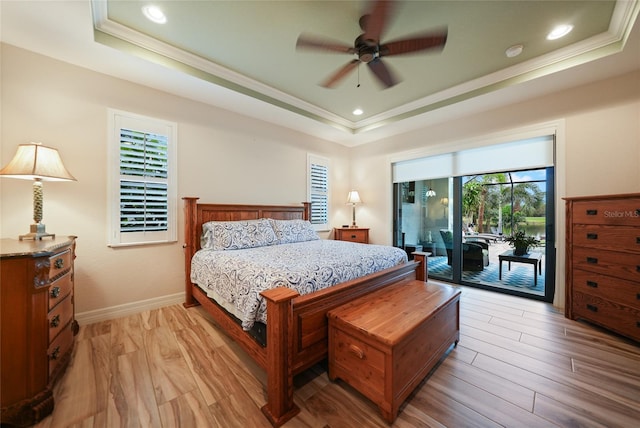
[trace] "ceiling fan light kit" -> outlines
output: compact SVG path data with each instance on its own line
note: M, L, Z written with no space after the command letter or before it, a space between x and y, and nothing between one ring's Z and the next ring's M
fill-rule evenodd
M302 48L344 53L357 56L327 78L321 85L328 88L333 88L354 69L361 63L365 63L380 83L386 88L390 88L399 82L382 60L383 57L428 51L442 50L446 44L448 32L446 28L425 33L416 36L384 43L380 43L381 36L390 18L392 1L375 1L370 12L362 16L358 21L363 32L355 39L353 47L317 36L300 35L297 42L297 48Z

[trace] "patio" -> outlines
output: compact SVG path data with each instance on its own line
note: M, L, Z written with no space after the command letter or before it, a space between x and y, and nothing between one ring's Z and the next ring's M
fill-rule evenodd
M545 261L543 256L542 265L542 273L538 275L537 285L534 285L534 266L530 264L516 263L512 261L510 271L507 262L503 262L502 271L502 280L499 279L499 255L513 248L507 242L491 242L489 245L489 265L485 267L483 271L463 271L462 276L463 281L500 288L513 290L536 295L544 296L545 288ZM452 275L452 269L447 263L447 256L429 256L428 263L429 277L441 279L451 279ZM536 247L532 250L544 254L544 247Z

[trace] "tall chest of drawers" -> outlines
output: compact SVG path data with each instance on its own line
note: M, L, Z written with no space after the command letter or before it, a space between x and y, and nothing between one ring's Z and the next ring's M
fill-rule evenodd
M17 426L31 426L52 412L54 405L52 391L53 385L61 376L69 363L78 326L74 316L74 276L75 236L61 238L30 241L7 239L0 240L1 259L0 274L1 392L1 422Z
M625 194L605 196L566 198L567 230L566 255L566 297L565 316L572 319L584 319L640 342L640 194Z

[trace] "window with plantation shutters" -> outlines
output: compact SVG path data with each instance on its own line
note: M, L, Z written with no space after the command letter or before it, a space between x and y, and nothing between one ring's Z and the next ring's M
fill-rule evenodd
M176 241L176 173L175 166L176 124L123 112L110 110L112 136L110 136L110 211L111 219L110 223L109 242L110 246L137 245L150 243L171 242Z
M329 230L329 220L328 216L329 210L329 182L328 178L329 172L329 159L309 154L307 170L308 176L308 199L311 203L311 217L310 221L316 230Z

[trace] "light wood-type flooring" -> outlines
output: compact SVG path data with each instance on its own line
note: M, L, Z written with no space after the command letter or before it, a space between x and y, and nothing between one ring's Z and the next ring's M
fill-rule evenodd
M463 287L461 302L461 338L459 343L407 400L393 426L398 427L636 427L640 426L640 346L586 324L568 320L549 304ZM184 309L180 304L81 327L68 371L55 388L55 412L36 426L43 427L269 427L259 408L265 403L265 374L255 363L220 331L201 308ZM303 410L284 427L387 427L374 405L343 382L330 382L322 364L296 377L295 401Z

